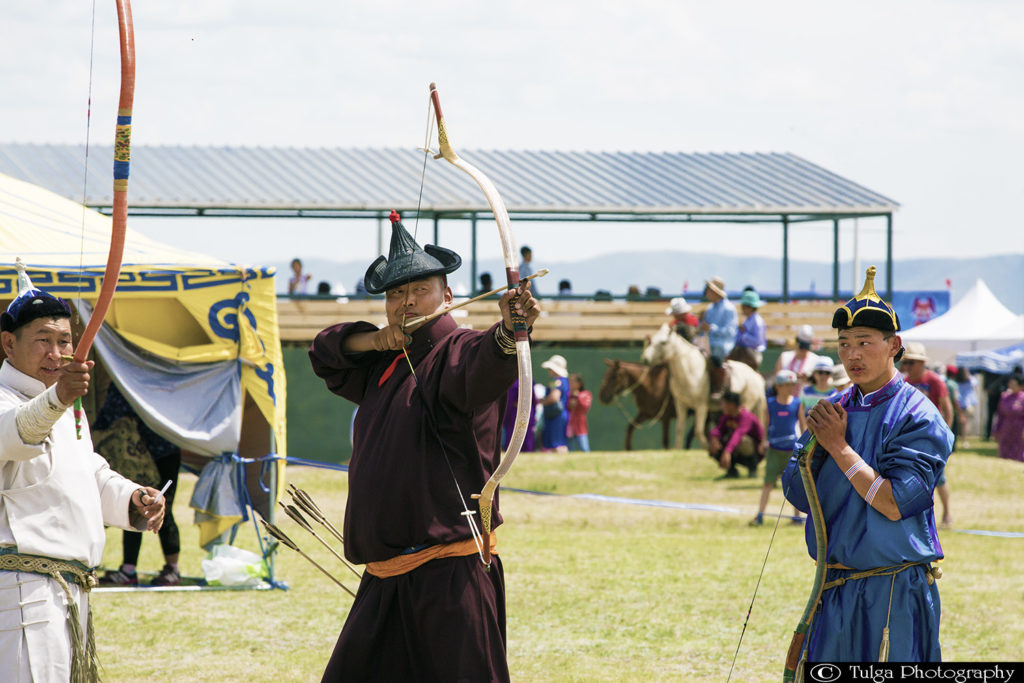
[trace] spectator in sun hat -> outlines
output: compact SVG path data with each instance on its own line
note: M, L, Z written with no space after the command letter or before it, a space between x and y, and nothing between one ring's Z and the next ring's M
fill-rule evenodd
M802 388L800 399L805 412L809 411L819 400L833 396L838 392L832 385L832 372L834 368L833 360L825 356L819 356L812 372L812 383Z
M692 311L692 306L682 297L676 297L670 300L670 304L664 313L672 317L672 324L674 331L688 341L692 343L697 333L697 329L699 326L699 319Z
M795 339L795 348L783 351L778 358L775 368L775 373L782 369L788 369L794 371L802 383L808 383L820 357L811 350L814 340L814 334L813 329L810 325L804 324L799 327Z
M799 434L805 430L805 421L803 407L797 395L800 385L796 374L789 370L780 370L774 378L775 394L767 399L768 426L767 431L767 446L765 458L765 471L757 516L749 523L752 527L761 525L771 492L788 463ZM797 512L792 519L802 521L802 517Z
M549 372L550 380L544 397L541 401L543 422L541 430L543 448L549 451L568 452L568 441L567 430L569 417L568 408L568 401L570 394L570 387L568 377L567 361L563 356L556 354L540 365Z
M832 373L831 384L838 392L842 392L852 384L844 366L840 363L833 366Z
M725 370L722 365L734 346L738 325L738 316L734 305L728 300L724 280L718 276L705 281L704 297L712 304L704 311L699 331L707 334L709 349L709 368L712 397L720 396L725 380Z
M815 608L817 615L806 634L794 639L794 656L786 664L787 671L798 669L801 661L857 662L885 660L904 662L937 662L943 659L939 642L940 602L936 580L942 574L931 564L943 557L934 515L933 493L951 450L953 436L938 410L901 376L895 367L903 353L900 320L891 306L875 293L875 268L871 266L862 291L835 311L831 326L837 330L838 355L854 385L842 393L818 402L807 416L808 431L799 438L796 449L805 447L813 435L817 444L808 462L810 473L793 457L782 476L782 487L788 500L803 512L810 512L812 503L802 478L814 478L827 545L825 587ZM817 557L816 525L808 523L804 536L810 557Z
M919 342L908 342L905 347L905 352L900 365L900 369L905 372L905 378L908 383L922 391L936 407L950 428L953 424L953 409L947 386L942 377L935 372L927 368L928 357L925 346Z
M491 301L495 323L486 330L462 329L444 309L454 298L446 277L462 265L458 253L437 245L420 246L392 211L390 251L370 264L363 281L369 293L383 293L387 324L382 328L368 321L342 322L318 333L308 352L313 370L331 392L357 404L344 526L344 551L349 561L367 566L322 680L510 680L506 658L504 569L500 557L494 555L486 572L475 537L478 520L461 515L460 492L479 492L501 462L501 421L508 389L519 374L512 312L532 326L541 312L527 282ZM444 314L414 330L406 330L406 319L438 313ZM492 511L495 529L502 521L497 505ZM497 531L481 541L494 546Z
M743 362L759 372L763 353L766 348L766 325L758 310L761 306L762 302L757 292L750 287L742 293L740 300L741 311L745 317L737 332L734 346L727 359Z

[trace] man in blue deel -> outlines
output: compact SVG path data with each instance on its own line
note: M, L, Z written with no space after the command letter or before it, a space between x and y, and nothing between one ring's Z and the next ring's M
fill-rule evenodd
M874 291L875 267L870 267L863 290L835 312L831 327L838 329L838 355L854 385L837 395L818 402L807 415L808 431L801 438L798 449L814 435L819 445L810 463L827 533L827 568L821 598L803 644L805 660L813 662L940 661L939 627L940 599L935 580L942 574L932 563L943 557L933 513L933 492L952 448L953 436L939 412L926 396L904 381L895 366L903 353L898 316ZM788 500L805 513L811 510L796 458L792 458L783 475L783 489ZM809 552L817 560L815 529L809 520L805 533Z

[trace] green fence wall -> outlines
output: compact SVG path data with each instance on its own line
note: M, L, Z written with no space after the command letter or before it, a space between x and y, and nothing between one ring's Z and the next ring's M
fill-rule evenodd
M288 454L293 457L336 463L347 462L351 454L350 427L354 405L328 391L321 380L312 374L306 347L288 346L283 349L287 382ZM583 376L586 389L594 393L594 404L589 415L590 443L593 451L623 450L628 419L618 405L602 405L597 398L598 390L606 369L604 358L640 362L641 346L590 347L536 344L533 349L534 382L548 382L548 373L540 365L553 354L561 354L567 359L569 371ZM634 431L633 447L638 450L661 448L660 425ZM762 372L768 372L773 368L781 349L767 349L762 366ZM635 404L628 397L621 404L631 416L636 414Z

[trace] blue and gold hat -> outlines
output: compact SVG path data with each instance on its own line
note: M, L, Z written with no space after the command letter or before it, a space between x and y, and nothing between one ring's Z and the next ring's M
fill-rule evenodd
M0 316L0 330L7 332L12 332L32 321L43 317L54 318L71 318L70 306L63 300L35 287L28 276L23 262L19 257L16 261L18 292L17 296Z
M452 250L432 245L421 248L400 222L400 215L393 210L389 217L392 223L392 236L390 246L389 257L380 256L370 265L364 277L364 284L367 291L372 294L379 294L397 286L436 275L445 275L459 268L461 264L461 257Z
M893 308L880 297L875 290L874 281L877 270L875 266L870 266L866 272L866 278L862 291L835 311L832 322L832 327L841 330L857 326L869 327L883 331L896 333L900 331L899 319Z

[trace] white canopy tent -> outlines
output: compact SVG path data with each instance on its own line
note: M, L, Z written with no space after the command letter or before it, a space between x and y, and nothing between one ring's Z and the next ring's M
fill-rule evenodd
M925 345L930 363L944 364L953 363L958 352L983 350L1000 348L1021 340L1021 316L1017 316L999 301L983 281L979 278L972 288L946 313L928 322L905 331L901 335L904 342L915 341Z

